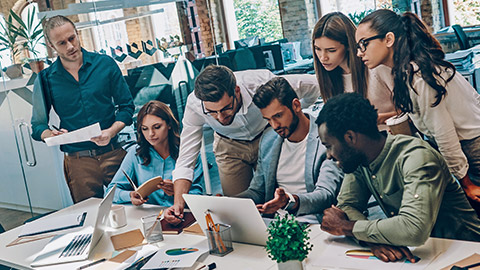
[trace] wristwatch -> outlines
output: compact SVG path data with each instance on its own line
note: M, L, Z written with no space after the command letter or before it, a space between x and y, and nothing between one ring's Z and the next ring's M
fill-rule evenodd
M291 193L287 192L284 193L289 197L289 200L286 205L283 209L283 210L290 211L294 206L296 202L296 201L294 197Z

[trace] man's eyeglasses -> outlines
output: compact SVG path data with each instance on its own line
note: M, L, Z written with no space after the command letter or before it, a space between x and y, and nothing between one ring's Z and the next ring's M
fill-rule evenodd
M376 35L365 39L361 39L356 45L357 45L357 49L361 51L359 52L365 52L370 41L377 39L381 39L385 37L385 34L379 34L381 35Z
M206 110L204 106L203 102L201 102L202 109L204 114L209 115L213 116L211 117L215 117L219 114L227 114L231 113L234 109L236 98L236 96L234 95L231 103L227 106L218 111L216 111Z

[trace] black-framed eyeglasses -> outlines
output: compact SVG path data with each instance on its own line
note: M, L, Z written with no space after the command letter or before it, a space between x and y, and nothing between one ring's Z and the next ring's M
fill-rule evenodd
M377 39L381 39L385 37L385 34L380 34L368 38L362 39L356 44L358 50L360 50L360 52L365 52L370 41Z
M234 95L231 103L227 106L218 111L205 110L204 104L203 100L201 103L202 109L204 114L209 115L213 116L211 117L215 117L219 114L227 114L231 113L234 109L236 98L236 96Z

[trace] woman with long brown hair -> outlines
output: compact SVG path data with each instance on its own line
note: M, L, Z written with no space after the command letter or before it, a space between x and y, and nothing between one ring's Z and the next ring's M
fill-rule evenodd
M117 183L117 189L114 198L114 202L119 203L123 203L130 202L135 205L140 205L147 202L164 206L169 206L173 205L173 184L171 180L171 174L175 167L180 140L179 135L179 123L175 118L170 108L165 104L159 101L154 100L146 103L140 110L137 116L137 147L131 147L112 181L107 188L107 193ZM143 198L136 192L134 192L122 170L139 186L151 178L161 176L164 184L158 185L159 190L155 191L147 198ZM201 194L203 191L201 183L203 176L203 171L199 162L195 169L195 176L190 191L193 194Z
M450 171L460 182L467 196L480 216L480 96L461 74L457 72L452 64L444 60L444 53L438 41L428 30L422 21L414 14L409 12L399 15L390 10L382 9L369 14L360 22L356 35L359 50L358 54L369 68L383 64L391 67L394 80L393 99L396 107L404 113L408 113L418 130L435 143L448 164Z
M356 55L357 51L355 36L356 27L350 19L342 13L338 12L333 12L325 15L317 22L314 28L312 38L312 43L314 54L314 63L315 71L319 85L322 98L326 102L333 96L346 92L356 92L369 99L371 103L375 106L379 114L378 123L383 124L386 119L396 115L392 99L392 78L387 67L380 67L374 70L368 70L362 62Z

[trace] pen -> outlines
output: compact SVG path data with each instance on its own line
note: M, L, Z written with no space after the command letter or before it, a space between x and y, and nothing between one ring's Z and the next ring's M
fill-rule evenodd
M127 268L126 269L126 270L130 270L139 269L154 256L157 252L153 252L153 253L145 257L142 257L136 261L130 266Z
M181 216L179 216L175 214L173 214L175 218L176 217L178 219L180 219L183 223L185 220L186 219L179 217Z
M209 270L216 269L216 264L214 261L213 263L206 265L206 264L197 269L198 270L204 269L205 268Z
M52 126L55 130L60 131L61 131L59 128L54 125L51 125L51 128Z
M80 270L85 269L89 267L93 266L102 262L106 261L106 258L101 258L103 259L100 259L91 263L78 267L77 270Z

